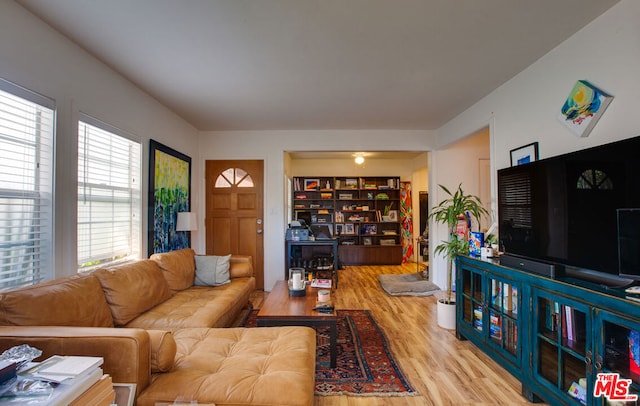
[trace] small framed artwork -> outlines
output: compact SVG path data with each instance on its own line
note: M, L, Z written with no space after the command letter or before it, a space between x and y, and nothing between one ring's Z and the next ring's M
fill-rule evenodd
M350 223L346 223L345 225L344 223L344 234L348 235L352 235L355 234L355 229L354 224Z
M372 241L371 237L364 237L363 240L363 244L366 245L372 245Z
M363 226L362 224L361 234L366 235L373 235L377 233L377 225L375 224L364 224Z
M304 190L307 191L314 191L319 189L320 184L319 179L305 179L304 182Z
M613 99L613 96L606 93L585 80L578 80L574 86L562 107L558 117L560 121L564 123L567 128L577 136L582 137L587 137L603 114Z
M511 166L516 166L525 164L539 160L538 159L538 141L518 148L512 149L510 152Z
M389 213L389 221L393 222L397 222L398 220L398 211L396 210L390 210Z
M345 187L348 189L357 189L358 185L358 180L354 178L347 178L345 181Z

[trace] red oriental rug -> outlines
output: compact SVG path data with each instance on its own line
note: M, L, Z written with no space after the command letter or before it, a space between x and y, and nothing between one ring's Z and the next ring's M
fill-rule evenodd
M392 356L385 336L368 310L337 310L338 321L337 325L338 335L337 363L336 368L330 368L329 340L326 328L318 327L318 339L316 359L316 374L315 379L316 395L328 396L335 395L368 396L413 396L417 394L407 380ZM253 310L249 315L243 326L247 327L255 327L257 310Z

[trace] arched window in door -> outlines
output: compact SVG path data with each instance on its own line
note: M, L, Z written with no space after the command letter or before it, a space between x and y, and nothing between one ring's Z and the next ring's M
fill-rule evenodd
M587 169L579 176L577 181L576 188L579 190L613 190L614 186L612 181L610 177L604 172L598 169Z
M241 188L254 187L254 182L250 175L243 170L239 168L228 168L223 171L217 178L215 184L215 188L230 188L233 186L239 187Z

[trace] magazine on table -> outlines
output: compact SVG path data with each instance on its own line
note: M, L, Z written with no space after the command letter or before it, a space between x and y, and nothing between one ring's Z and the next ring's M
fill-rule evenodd
M332 284L332 280L330 279L313 279L311 283L311 287L318 288L331 288Z

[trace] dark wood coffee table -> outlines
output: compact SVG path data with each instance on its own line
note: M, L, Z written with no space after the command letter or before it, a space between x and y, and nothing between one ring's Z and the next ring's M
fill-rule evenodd
M331 368L335 368L336 364L337 336L337 319L335 310L331 313L322 313L313 309L316 305L318 288L313 288L307 285L306 290L306 296L298 297L293 297L289 296L288 286L287 281L278 281L262 305L257 315L257 327L286 326L306 326L310 327L319 326L329 326Z

